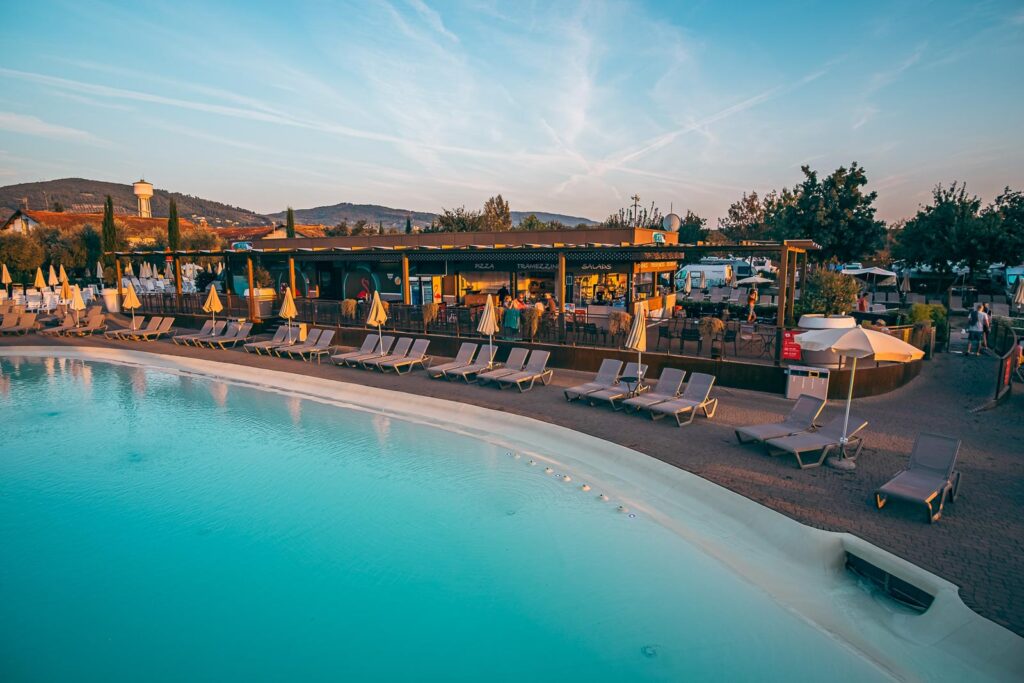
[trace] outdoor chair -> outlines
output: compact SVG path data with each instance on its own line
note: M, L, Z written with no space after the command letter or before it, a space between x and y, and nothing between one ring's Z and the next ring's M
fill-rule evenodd
M429 365L431 358L426 353L430 343L429 339L416 339L413 344L411 350L407 353L405 357L397 360L391 360L383 361L378 364L378 368L383 372L393 370L398 374L408 373L412 371L417 364L424 369Z
M503 367L502 363L492 361L490 346L482 346L475 363L442 371L444 378L450 381L457 379L461 379L467 383L470 383L475 381L479 373Z
M236 330L234 335L230 337L226 335L221 337L212 339L206 342L210 348L218 348L223 350L229 347L234 347L239 343L243 343L251 338L251 331L253 327L253 323L246 322L241 324Z
M0 323L0 332L6 333L6 330L13 328L17 326L20 313L6 313L3 317L2 323Z
M672 320L664 322L658 326L658 339L655 348L656 351L660 349L660 345L663 339L667 340L667 351L671 354L672 340L681 338L680 320Z
M175 320L172 316L161 319L160 325L155 330L141 330L121 337L133 340L153 341L170 332Z
M190 341L194 346L201 347L210 344L210 348L213 348L213 344L222 339L233 339L238 332L241 326L239 322L229 322L221 334L211 334L203 336L198 336Z
M61 336L73 328L77 327L75 316L69 313L58 326L39 330L37 334L46 335L54 335Z
M494 381L503 376L521 372L524 370L528 354L528 350L520 347L515 347L510 350L509 355L502 367L484 371L477 374L475 380L482 385L490 381Z
M250 342L243 345L243 350L248 353L256 352L259 356L264 349L268 350L281 345L287 345L289 332L292 334L293 340L298 337L298 330L291 330L287 325L280 325L277 329L272 339L254 342Z
M404 337L397 340L391 353L384 355L373 355L365 358L358 362L363 369L379 369L380 363L384 362L404 359L410 351L414 340L410 337Z
M615 410L620 410L621 406L616 405L616 401L624 400L640 393L648 388L642 383L649 366L630 362L625 367L619 379L615 385L587 393L583 398L587 401L590 406L594 406L599 402L606 402ZM635 378L629 382L622 381L622 377Z
M568 402L582 398L591 392L606 389L614 386L618 381L619 374L622 368L622 361L611 359L604 359L593 381L566 389L562 392Z
M638 412L655 404L674 399L680 395L685 379L685 370L674 368L664 368L656 384L653 388L642 394L623 400L622 407L628 412Z
M280 344L268 350L269 353L272 353L282 358L284 354L289 353L297 348L306 347L315 345L325 330L318 328L313 328L308 330L306 339L302 342L297 342L294 344Z
M840 415L815 431L805 431L778 438L765 440L764 444L769 455L788 453L795 456L798 466L802 469L820 466L829 453L840 448L843 432L844 416ZM856 444L854 453L846 456L852 459L858 456L863 446L863 438L857 435L868 425L866 421L851 415L847 435L847 445ZM819 459L805 462L802 454L819 452Z
M345 363L346 359L371 353L376 349L380 340L377 334L368 334L364 339L361 346L355 350L338 354L332 355L330 360L337 365L341 365Z
M298 358L304 361L328 349L332 342L335 334L335 330L320 329L318 334L312 340L308 336L305 343L278 347L275 351L278 355L282 357L286 355L291 358Z
M747 426L735 429L735 433L739 443L757 442L761 443L769 439L779 438L810 430L816 426L815 422L826 404L826 400L806 395L801 395L791 409L788 415L782 422Z
M531 389L539 379L544 386L550 382L553 375L553 370L547 368L547 364L550 358L550 352L545 350L535 350L531 352L530 357L522 372L513 373L496 378L499 389L514 386L518 388L521 393Z
M215 333L219 334L227 325L227 321L219 321L207 320L199 331L195 333L188 333L176 335L171 340L177 345L187 344L197 337L204 337Z
M105 315L102 312L89 318L84 327L78 327L65 333L69 336L73 335L81 337L90 336L96 333L106 331Z
M128 327L106 332L104 336L107 338L118 338L123 334L136 331L144 328L145 318L140 316L131 320Z
M961 475L955 468L961 441L955 438L922 432L916 439L907 468L899 473L875 492L876 505L879 510L892 498L915 503L923 503L928 509L929 522L933 523L941 519L945 501L955 502L958 493Z
M387 356L395 343L396 337L388 335L379 336L379 344L375 344L371 351L354 355L347 356L342 362L349 367L359 367L362 360L368 358L377 358Z
M681 332L680 345L680 353L685 354L686 343L691 341L696 343L697 347L697 355L700 355L704 341L699 328L695 323L692 324L688 322Z
M428 376L434 379L441 379L448 370L453 370L471 365L479 347L477 343L463 342L460 347L455 358L449 362L427 368Z
M5 327L0 330L4 335L10 334L21 335L26 335L35 329L37 314L30 312L19 315L17 324L11 327Z
M669 415L673 416L680 427L692 423L698 410L702 411L707 419L712 419L717 409L718 399L710 399L710 393L716 379L713 375L693 372L690 376L684 391L680 397L645 407L650 412L652 420L657 420ZM688 416L687 421L683 421L684 414Z

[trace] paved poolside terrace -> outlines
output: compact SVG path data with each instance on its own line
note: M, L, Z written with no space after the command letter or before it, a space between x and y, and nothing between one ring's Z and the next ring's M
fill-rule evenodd
M518 414L561 425L626 446L698 475L811 526L827 530L851 532L958 585L964 602L982 615L1024 636L1024 572L1019 571L1024 549L1024 423L1024 395L1018 392L993 409L975 411L990 399L996 359L992 357L968 358L955 354L938 354L914 381L885 395L855 400L854 411L869 421L865 446L854 472L842 472L825 467L800 471L791 459L767 457L759 447L737 445L733 432L736 426L780 420L792 403L777 395L717 386L712 395L721 400L714 420L700 418L681 430L670 421L656 421L565 401L560 388L586 381L590 374L556 369L553 385L523 393L431 380L422 372L400 377L243 353L242 349L222 351L177 346L169 342L114 342L97 338L71 339L33 336L0 339L0 345L108 346L232 363L308 375L468 403L507 413L512 420ZM904 466L917 432L932 431L964 439L958 465L964 477L960 495L937 524L929 525L922 508L889 504L883 512L874 508L872 492ZM841 404L833 400L823 417L839 414Z

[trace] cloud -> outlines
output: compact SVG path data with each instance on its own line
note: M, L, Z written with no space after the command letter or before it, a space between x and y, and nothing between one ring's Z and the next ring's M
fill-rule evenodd
M34 116L17 114L12 112L0 112L0 130L21 134L47 138L55 140L79 142L89 144L98 145L106 143L89 132L56 124L46 122Z
M880 112L879 108L872 105L865 105L857 109L857 116L852 126L853 131L862 127L868 123Z
M447 38L453 42L459 42L459 38L453 33L446 28L439 13L428 6L421 0L408 0L408 3L416 12L433 30Z

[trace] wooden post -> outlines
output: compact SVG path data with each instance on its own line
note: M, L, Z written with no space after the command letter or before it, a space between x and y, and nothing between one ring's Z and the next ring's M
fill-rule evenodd
M793 261L791 271L789 274L789 290L787 296L787 309L786 316L787 324L791 325L795 324L794 317L794 309L796 282L797 268L799 261L800 252L794 252L792 260Z
M411 284L409 280L410 274L410 267L408 255L403 254L401 258L402 284L402 289L403 303L406 305L411 305Z
M120 311L121 304L123 300L122 281L122 271L120 259L119 257L115 257L115 283L117 295L117 302L118 310Z
M297 297L298 295L296 289L295 264L294 257L288 257L289 280L289 284L293 297Z
M566 269L566 260L565 253L560 251L558 255L557 267L556 296L559 314L564 315L566 308Z
M255 294L254 279L254 270L253 261L251 256L247 256L248 295L248 303L249 317L252 322L259 322L258 313L258 308Z
M777 329L775 355L775 365L781 364L782 344L783 332L785 327L787 304L787 294L789 275L789 248L783 244L781 251L780 260L780 268L778 281L781 285L779 288L779 297L777 303Z
M174 255L175 281L176 298L178 313L183 312L182 275L181 268L180 257Z

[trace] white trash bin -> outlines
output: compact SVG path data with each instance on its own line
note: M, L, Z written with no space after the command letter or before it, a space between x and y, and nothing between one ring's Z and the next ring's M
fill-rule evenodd
M106 310L111 313L120 313L116 287L108 287L102 291L102 296Z
M788 375L786 393L787 399L796 399L801 395L807 395L825 400L827 396L830 371L825 368L792 365L788 367L786 371Z

